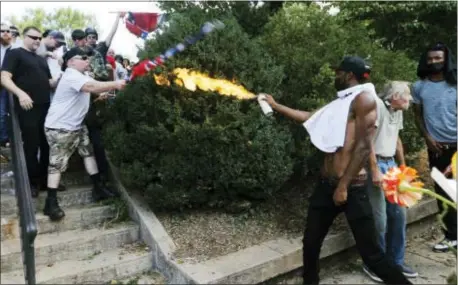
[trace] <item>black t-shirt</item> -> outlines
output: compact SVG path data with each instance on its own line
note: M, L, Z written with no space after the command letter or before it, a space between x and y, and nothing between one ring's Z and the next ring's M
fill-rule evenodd
M35 52L31 52L23 48L17 48L9 51L3 62L2 71L8 71L13 75L12 79L16 86L29 95L35 104L41 104L50 102L51 87L49 81L52 78L49 67L45 59L39 56Z

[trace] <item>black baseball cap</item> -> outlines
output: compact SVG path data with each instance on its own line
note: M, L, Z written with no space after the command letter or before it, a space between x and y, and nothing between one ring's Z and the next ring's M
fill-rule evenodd
M77 29L73 31L71 35L72 39L73 40L82 39L86 37L86 33L82 30L81 29Z
M69 50L63 55L63 63L61 68L63 72L64 71L65 71L67 67L67 64L69 60L76 56L89 56L88 52L85 50L79 47L74 47Z
M53 37L60 45L66 45L65 37L64 34L58 31L52 30L54 31L50 31L48 35L49 36Z
M347 72L351 72L356 75L354 76L361 77L368 77L371 71L371 67L360 57L356 56L346 56L342 61L339 66L338 66L334 69Z

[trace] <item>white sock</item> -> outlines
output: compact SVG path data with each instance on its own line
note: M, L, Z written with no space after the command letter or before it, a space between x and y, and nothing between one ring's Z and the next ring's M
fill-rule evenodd
M98 169L96 161L94 156L92 156L84 158L84 162L85 168L89 175L93 175L98 173Z
M47 187L53 189L57 189L59 185L61 177L61 172L57 173L48 174Z

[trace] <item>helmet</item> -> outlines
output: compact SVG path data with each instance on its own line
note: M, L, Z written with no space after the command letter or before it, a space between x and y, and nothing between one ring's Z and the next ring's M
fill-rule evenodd
M85 32L86 36L91 34L95 35L98 40L98 35L97 31L93 28L88 27L88 28L85 29Z

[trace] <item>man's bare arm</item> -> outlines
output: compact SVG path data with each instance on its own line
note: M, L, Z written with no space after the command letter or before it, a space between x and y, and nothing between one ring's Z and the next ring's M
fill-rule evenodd
M111 44L115 34L118 28L119 22L119 20L126 14L124 13L119 13L117 16L115 21L110 32L105 40L105 43L107 47L110 47Z
M352 179L360 172L370 155L372 148L372 142L374 131L377 114L376 113L376 103L374 98L368 93L364 92L357 96L352 103L352 111L355 117L355 145L348 165L342 177L340 178L338 188L342 189L346 189L349 185Z
M400 166L401 165L405 165L405 161L403 145L401 140L399 136L397 141L396 148L396 158Z
M300 110L296 110L280 104L276 103L272 105L272 109L273 109L278 112L285 116L294 120L302 123L308 120L313 114L313 112L302 111Z
M11 73L7 71L1 71L1 83L3 87L4 87L10 92L14 94L19 98L24 95L25 95L29 96L13 82Z

